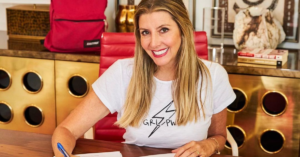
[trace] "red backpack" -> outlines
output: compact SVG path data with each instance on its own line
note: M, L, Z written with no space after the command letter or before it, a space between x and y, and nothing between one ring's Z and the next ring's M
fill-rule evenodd
M47 35L44 42L44 46L49 50L54 52L73 53L93 53L100 54L100 41L102 33L105 31L107 25L106 22L106 17L104 13L107 6L107 0L88 0L90 1L82 0L51 0L50 11L50 31Z

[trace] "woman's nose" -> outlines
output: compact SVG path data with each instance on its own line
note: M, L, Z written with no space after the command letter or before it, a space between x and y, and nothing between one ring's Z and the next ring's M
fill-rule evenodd
M160 44L161 43L159 35L160 34L154 33L152 34L151 35L150 47L153 48L157 48Z

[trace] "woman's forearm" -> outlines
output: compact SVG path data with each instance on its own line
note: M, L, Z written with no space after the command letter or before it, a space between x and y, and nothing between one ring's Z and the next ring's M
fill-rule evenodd
M209 137L208 136L208 140L211 140L214 144L216 149L216 153L219 152L224 149L225 144L226 140L226 137L225 137L221 135L217 135Z
M52 146L55 156L56 157L64 157L62 153L58 150L57 145L58 142L62 144L64 148L67 152L70 156L71 155L76 143L76 139L77 140L68 129L64 128L65 127L58 126L55 130L52 137Z

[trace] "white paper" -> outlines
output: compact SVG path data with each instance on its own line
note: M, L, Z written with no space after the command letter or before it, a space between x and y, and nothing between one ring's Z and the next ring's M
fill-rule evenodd
M162 154L154 155L144 156L140 156L143 157L174 157L175 155L175 153L169 153L167 154Z
M81 154L77 154L74 156L85 157L122 157L122 154L118 151L114 151L116 152L111 152L97 153L91 153Z
M110 152L100 153L94 153L80 154L79 154L75 156L84 157L122 157L122 154L118 151L114 152Z

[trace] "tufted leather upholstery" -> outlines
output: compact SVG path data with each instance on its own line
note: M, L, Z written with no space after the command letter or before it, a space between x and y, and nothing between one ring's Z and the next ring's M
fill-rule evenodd
M102 37L101 42L100 66L99 76L101 76L105 70L117 60L119 59L133 57L135 48L135 37L133 33L111 33L105 32ZM95 130L94 139L111 141L120 142L124 141L123 136L125 130L113 125L116 121L117 113L113 113L115 114L110 114L98 122L97 122L95 126ZM196 51L199 57L203 59L208 59L207 38L205 32L195 32L195 45Z

